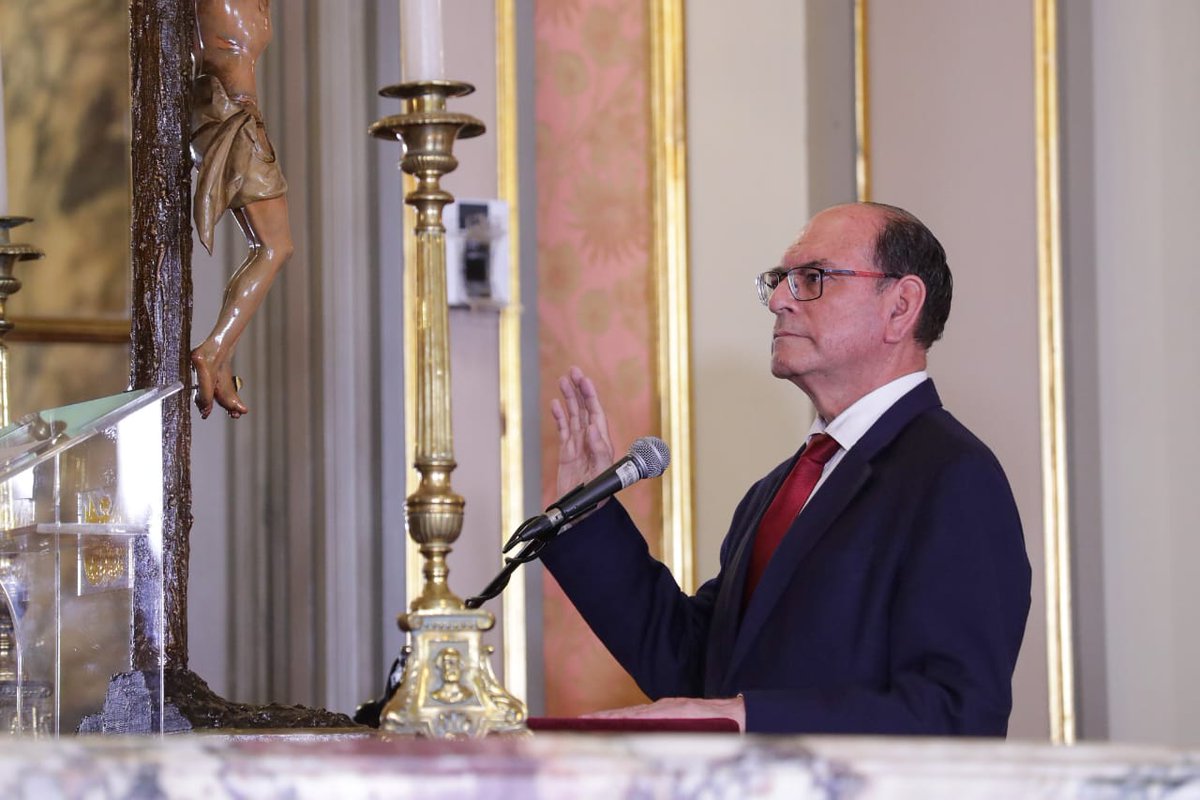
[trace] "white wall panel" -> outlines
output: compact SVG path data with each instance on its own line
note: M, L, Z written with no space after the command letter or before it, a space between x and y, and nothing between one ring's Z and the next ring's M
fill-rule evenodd
M1200 285L1194 230L1200 211L1200 94L1200 53L1193 42L1200 25L1200 4L1159 1L1142 3L1100 2L1093 5L1095 248L1098 386L1101 432L1101 507L1103 512L1105 652L1086 652L1081 657L1106 659L1110 734L1113 739L1194 744L1200 741L1200 698L1194 679L1200 672L1200 641L1195 635L1200 586L1194 575L1200 560L1200 538L1196 534L1200 497L1195 485L1200 472L1200 424L1191 406L1200 389L1200 364L1194 343L1200 338L1200 318L1195 311Z
M903 3L876 2L869 5L869 40L873 199L902 206L921 217L945 245L955 281L954 301L944 340L932 347L930 369L947 408L992 447L1007 472L1019 507L1033 570L1033 603L1015 679L1010 736L1040 738L1049 736L1040 444L1035 209L1033 27L1032 4L952 0L908 0Z
M812 405L797 388L770 375L769 358L773 318L756 297L753 276L777 265L782 252L796 238L808 217L805 63L805 3L786 0L751 3L692 3L687 7L687 112L692 338L696 559L698 584L717 573L719 548L735 507L751 484L798 448L812 418Z

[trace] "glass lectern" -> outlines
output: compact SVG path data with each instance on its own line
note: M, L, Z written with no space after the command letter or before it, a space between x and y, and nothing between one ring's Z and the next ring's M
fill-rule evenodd
M138 390L28 415L0 431L0 734L54 735L100 729L96 721L112 694L110 686L117 678L134 676L145 691L122 712L142 718L133 728L159 732L162 724L163 616L162 535L163 487L162 402L183 388L176 386Z

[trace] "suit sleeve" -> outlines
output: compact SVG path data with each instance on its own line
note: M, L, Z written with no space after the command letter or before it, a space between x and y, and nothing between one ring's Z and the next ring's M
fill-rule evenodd
M744 691L748 731L1004 736L1011 707L1011 681L1029 609L1031 577L1015 502L1000 466L990 455L971 454L947 465L926 490L907 549L901 560L889 618L889 673L887 685L875 689L853 685Z
M668 696L701 696L707 636L720 576L707 582L691 598L682 591L666 566L652 557L646 542L622 506L612 499L600 509L553 541L542 554L543 562L596 635L648 696L655 699ZM726 547L722 547L722 565Z

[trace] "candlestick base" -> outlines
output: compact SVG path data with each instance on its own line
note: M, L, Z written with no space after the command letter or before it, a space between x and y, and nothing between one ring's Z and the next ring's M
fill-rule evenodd
M505 690L493 674L490 657L495 648L482 644L482 634L494 626L494 616L489 612L461 609L417 610L400 616L400 627L410 635L400 687L382 710L381 724L387 731L439 738L469 738L498 733L525 734L526 711L524 705Z

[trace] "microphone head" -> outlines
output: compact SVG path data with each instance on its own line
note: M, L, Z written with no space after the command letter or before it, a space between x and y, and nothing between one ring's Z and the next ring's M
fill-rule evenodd
M657 437L651 436L646 436L638 439L631 445L628 455L633 461L639 472L641 478L651 478L661 476L670 464L670 452L667 444Z

